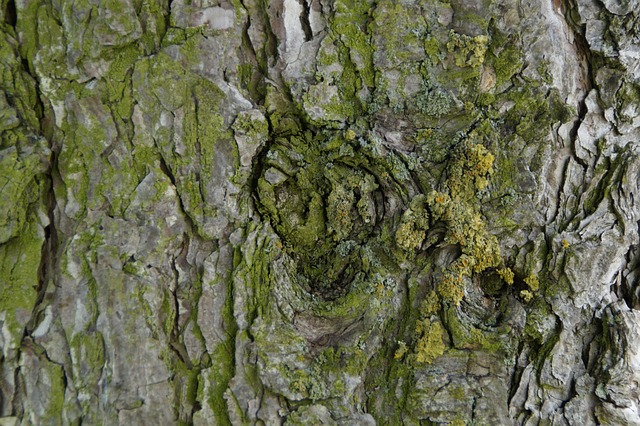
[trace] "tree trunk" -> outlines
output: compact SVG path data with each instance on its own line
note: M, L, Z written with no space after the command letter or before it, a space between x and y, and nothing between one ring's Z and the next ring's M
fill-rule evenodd
M636 0L362 0L226 0L206 2L131 0L81 1L0 0L0 368L0 424L393 425L467 424L490 425L640 424L640 255L638 247L640 156L640 3Z

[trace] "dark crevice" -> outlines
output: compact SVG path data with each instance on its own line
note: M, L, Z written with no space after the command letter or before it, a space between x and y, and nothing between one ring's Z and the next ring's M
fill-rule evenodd
M171 28L171 13L173 0L168 0L166 12L164 16L165 22L165 34L168 29ZM161 38L162 39L164 38L164 34Z
M168 166L163 156L161 154L160 156L160 170L167 176L174 187L176 186L176 180L171 170Z
M263 21L265 25L265 30L266 40L265 44L264 49L266 56L272 58L274 63L276 63L278 58L277 37L273 31L269 15L267 9L269 6L269 2L263 0L260 4L260 8L262 15Z
M568 225L575 216L575 214L570 217L565 217L562 210L564 206L561 199L563 192L563 188L565 187L567 180L567 174L569 169L570 161L568 158L564 163L563 168L561 180L558 187L558 191L556 194L556 211L554 212L554 216L549 223L554 224L558 223L558 217L562 218L561 226L555 232L560 233L565 230ZM575 153L573 153L573 157L575 158Z
M263 217L263 213L259 207L261 205L258 194L259 180L263 174L266 162L266 157L274 141L273 139L269 139L259 150L253 158L252 161L250 177L247 181L248 189L252 197L255 211L264 221L267 217ZM266 118L268 126L268 134L273 135L273 124L268 114Z
M176 184L176 180L175 176L168 165L156 143L156 148L158 148L159 156L159 163L160 169L169 179L172 185L176 190L179 208L183 215L183 217L189 228L195 231L198 229L193 219L189 214L185 208L179 189Z
M14 371L14 383L13 398L11 402L11 416L17 417L22 419L24 415L24 408L21 402L27 399L25 398L26 392L26 385L22 376L21 371L22 367L18 366ZM22 349L20 348L16 356L16 359L21 359L22 355Z
M249 29L251 26L251 17L250 14L247 18L242 30L242 44L245 49L249 51L251 56L255 59L258 64L256 51L254 46L249 35ZM263 73L266 72L263 68Z
M297 0L301 5L303 9L302 14L301 12L300 18L301 26L305 35L305 41L311 41L313 37L313 33L311 27L309 18L310 12L309 5L306 0Z
M16 7L15 0L9 0L6 5L5 12L5 24L6 24L15 29L17 22L17 11Z
M622 281L622 285L619 290L621 293L623 299L629 308L638 310L640 307L640 289L638 281L638 276L640 273L640 245L632 245L626 255L626 261L627 265L623 274ZM640 221L637 222L638 228L636 232L640 233Z
M604 330L601 319L593 317L592 322L594 329L591 334L586 336L583 339L583 346L581 355L581 359L585 367L585 369L589 374L593 374L596 367L596 362L600 354L600 344Z
M510 381L507 399L507 405L509 406L517 393L519 387L522 380L522 376L524 372L526 366L520 366L516 365L510 379ZM521 339L518 343L518 348L516 352L517 354L521 354L524 349L524 343Z
M578 136L577 136L579 128L580 128L584 121L588 112L586 105L586 97L579 102L578 109L578 117L574 125L570 131L570 138L571 142L569 145L572 151L572 155L576 162L582 166L585 172L585 174L589 167L586 161L581 158L577 155L576 145Z
M182 334L180 324L180 303L178 295L179 287L179 272L176 263L177 259L175 258L171 261L171 266L173 274L173 288L168 289L171 295L174 313L173 322L169 337L169 345L171 349L177 357L188 369L192 369L193 365L188 355L185 344L183 343L181 338ZM183 241L183 246L179 256L185 256L188 249L188 237L185 233L185 238Z
M46 100L41 91L38 78L28 58L20 57L22 71L31 78L34 86L33 109L39 120L39 127L32 129L37 138L42 138L47 141L50 154L48 158L41 160L47 164L45 170L37 176L32 184L42 188L41 200L42 204L36 204L30 213L35 216L43 209L48 221L43 230L43 240L40 252L40 262L37 269L37 282L34 286L36 294L30 317L24 328L20 344L16 351L14 360L18 361L22 358L24 350L32 350L39 355L44 357L47 362L63 366L49 358L45 350L33 340L30 334L42 320L46 306L46 297L50 284L54 283L57 260L57 253L59 244L55 213L57 205L54 188L55 175L58 171L57 164L57 154L53 136L53 114L49 108L45 108ZM21 418L25 415L24 408L21 401L26 400L26 386L20 365L14 369L14 384L13 395L11 403L12 415ZM17 12L14 0L10 0L7 4L5 11L5 22L15 28L17 21ZM64 381L64 387L68 384L67 372L63 367Z
M558 408L560 409L562 413L564 413L565 407L568 403L575 399L578 395L576 387L576 379L575 375L572 375L569 380L570 380L569 389L569 393L565 399L564 397Z
M476 418L475 420L476 414L476 412L477 398L475 397L472 398L471 415L471 424L475 424L476 422Z
M44 195L49 223L45 228L45 239L42 247L41 258L41 262L38 269L38 278L37 295L33 310L31 319L26 329L29 333L37 326L41 319L40 317L43 313L46 306L42 306L46 295L49 283L53 282L55 278L55 268L57 261L56 256L58 244L58 235L55 220L55 213L56 203L53 185L52 167L46 176L47 186L46 195ZM51 160L53 165L55 154L54 153Z
M265 77L269 72L264 50L256 51L256 46L254 46L249 33L252 23L252 15L249 13L243 26L242 31L242 40L240 57L242 61L241 67L247 67L251 72L244 75L240 74L240 81L242 88L246 90L252 102L256 105L264 105L266 96L266 81Z
M572 154L576 160L586 171L589 166L584 160L578 157L575 149L575 145L577 141L577 134L578 130L584 121L588 111L586 104L586 98L594 86L594 58L586 38L586 23L580 25L565 18L566 26L572 33L574 37L574 44L578 58L581 64L584 68L585 78L584 84L585 94L584 98L580 100L578 107L578 118L570 132ZM566 8L575 10L578 7L570 2ZM564 14L565 17L572 15L568 9Z

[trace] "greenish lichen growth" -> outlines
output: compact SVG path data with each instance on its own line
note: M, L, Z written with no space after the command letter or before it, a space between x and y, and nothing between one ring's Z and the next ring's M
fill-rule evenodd
M460 198L467 201L474 197L477 192L485 189L488 184L488 179L494 172L493 166L495 158L483 145L479 143L471 142L473 135L458 146L457 146L453 154L453 159L448 167L448 178L446 184L450 192L452 198Z
M410 364L430 364L438 357L444 354L447 348L444 342L445 335L445 331L437 315L440 305L440 300L435 291L430 291L423 300L420 305L418 316L415 325L414 333L415 339L413 350L407 359ZM394 356L394 360L400 360L404 358L409 351L409 349L405 342L399 341Z
M427 199L434 221L442 221L446 224L445 242L460 246L462 254L446 268L438 285L438 292L446 300L458 305L464 296L464 279L471 277L473 273L480 273L490 268L499 266L502 261L497 238L489 233L487 225L480 212L476 193L487 188L489 176L493 173L493 155L481 144L466 140L454 149L453 157L447 168L448 177L442 192L433 191Z
M446 347L443 341L443 337L444 329L439 321L432 321L428 319L424 319L417 322L416 327L416 333L419 337L416 344L415 351L415 362L430 364L438 357L445 353Z
M534 295L531 291L525 289L520 291L520 295L525 302L529 302L533 299Z
M534 298L535 294L540 288L540 283L537 275L532 273L525 277L523 281L530 288L524 289L520 291L520 295L525 302L530 302Z
M11 347L17 345L22 337L26 323L29 319L37 298L38 271L40 266L44 236L43 230L32 216L31 223L24 226L19 237L15 238L4 244L0 245L0 275L2 279L2 286L0 286L0 311L3 315L3 326L8 332L4 345Z
M319 67L316 73L317 84L310 86L303 95L303 104L308 111L312 111L310 119L315 123L332 128L340 128L343 122L355 122L356 118L363 115L367 106L368 95L375 87L375 74L373 62L373 49L368 28L370 8L369 3L340 0L333 4L334 13L328 21L329 29L318 54Z
M470 349L474 350L481 349L488 352L506 352L509 347L504 345L509 343L501 338L501 333L492 332L483 330L462 322L458 315L456 309L449 308L445 312L443 319L444 324L452 340L452 346L456 349L465 350Z
M396 231L391 230L392 218L382 218L382 185L389 191L394 191L392 177L406 172L401 162L391 155L381 160L370 154L366 140L348 137L348 132L321 132L314 135L310 131L290 130L290 136L274 138L262 160L260 173L257 179L258 210L269 220L281 238L285 250L296 262L303 287L309 287L314 293L333 298L344 293L360 273L369 274L375 267L377 255L372 254L380 247L389 254L396 247L390 247L387 241L392 241ZM425 204L417 200L413 208L423 216L420 224L414 226L416 233L427 226ZM364 256L364 250L373 255ZM404 241L399 232L399 241ZM391 239L386 236L392 231Z
M497 272L500 277L503 281L509 285L512 285L514 282L515 273L509 268L508 267L504 267L497 270Z
M519 40L513 35L508 36L502 33L496 28L492 26L491 30L492 34L486 57L487 64L491 65L495 71L495 78L496 76L495 86L499 89L511 80L511 78L522 70L524 62L524 56L520 46Z
M409 350L409 349L405 342L401 341L398 341L397 344L398 344L398 348L396 350L394 354L394 359L396 360L402 360Z
M486 35L479 35L472 37L451 30L449 34L450 39L446 46L449 52L454 55L456 65L461 68L469 66L468 67L476 68L480 66L484 63L486 53L489 39Z
M396 232L395 239L398 246L405 250L410 251L420 248L425 237L425 232L429 227L429 215L426 206L424 194L414 198L411 202L409 207L404 213L402 217L401 223Z
M538 291L540 285L537 274L531 274L524 278L524 282L528 285L531 291Z

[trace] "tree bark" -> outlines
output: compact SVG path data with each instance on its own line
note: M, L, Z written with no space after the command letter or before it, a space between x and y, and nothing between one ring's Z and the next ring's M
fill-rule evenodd
M638 1L546 0L279 0L163 1L137 0L83 1L0 0L0 369L0 424L393 425L467 424L534 425L640 424L640 367L639 206L640 74Z

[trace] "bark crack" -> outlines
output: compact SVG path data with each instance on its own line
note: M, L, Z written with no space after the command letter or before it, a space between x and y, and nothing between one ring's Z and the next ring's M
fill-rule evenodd
M5 10L5 23L11 27L15 30L15 29L17 22L17 14L15 0L9 0L6 5Z

